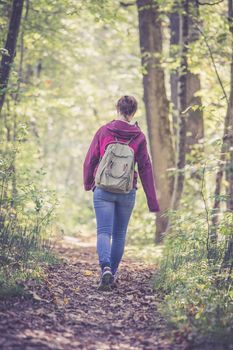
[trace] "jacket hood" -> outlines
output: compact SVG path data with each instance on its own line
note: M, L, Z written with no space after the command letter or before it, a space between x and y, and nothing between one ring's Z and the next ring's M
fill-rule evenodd
M141 132L141 130L137 122L134 124L130 124L121 120L114 120L110 122L109 122L106 126L109 131L114 137L117 136L120 138L128 140L129 139L133 137L137 137Z

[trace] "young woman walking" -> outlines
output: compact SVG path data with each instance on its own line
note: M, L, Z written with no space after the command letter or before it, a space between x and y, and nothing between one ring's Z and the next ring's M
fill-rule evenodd
M146 139L137 122L132 123L132 120L137 110L137 100L132 96L123 96L118 101L116 105L117 114L118 118L100 127L93 138L85 159L83 169L84 187L87 192L92 189L97 228L97 251L99 259L99 264L101 268L101 277L99 289L106 290L110 289L116 285L117 271L124 252L126 234L129 221L135 202L138 175L133 166L137 163L138 171L147 200L148 206L150 212L159 212L159 206L156 194L156 190L151 161L148 152ZM119 187L112 190L102 180L102 186L95 178L101 176L97 172L98 167L102 167L102 162L103 156L108 157L107 151L109 146L116 143L125 144L122 147L133 155L134 160L132 163L132 183L130 187L130 167L126 162L124 165L124 172L129 175L128 187L123 189L122 182L120 178L121 175L112 177L112 181L118 181ZM112 160L108 169L108 175L114 162ZM101 168L101 174L106 170L106 165ZM131 159L123 155L120 159Z

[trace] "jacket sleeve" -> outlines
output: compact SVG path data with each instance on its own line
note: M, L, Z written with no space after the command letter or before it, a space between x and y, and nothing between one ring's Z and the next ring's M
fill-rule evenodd
M84 187L86 191L87 191L91 190L94 185L94 172L100 158L100 145L99 138L101 127L96 133L90 145L84 161L83 168L83 177Z
M147 149L147 142L145 136L142 142L139 147L137 160L138 164L138 170L139 174L145 194L146 194L147 202L150 212L156 212L160 211L159 205L156 194L156 190L155 183L152 166L151 160Z

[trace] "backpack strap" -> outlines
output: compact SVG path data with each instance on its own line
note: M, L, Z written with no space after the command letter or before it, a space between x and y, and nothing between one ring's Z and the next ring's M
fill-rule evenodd
M129 143L134 139L134 135L130 140L125 143L128 145L129 145Z
M129 145L129 143L133 140L135 136L132 136L134 137L130 137L132 138L126 142L121 142L124 144ZM116 136L115 139L118 143L118 140L120 142L117 138Z

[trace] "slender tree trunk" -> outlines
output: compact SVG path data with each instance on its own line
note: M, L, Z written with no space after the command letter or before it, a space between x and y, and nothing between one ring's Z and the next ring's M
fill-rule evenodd
M189 108L189 115L187 119L186 151L186 153L190 153L194 147L202 152L203 150L203 144L198 142L204 138L204 128L202 106L201 98L195 94L201 89L200 78L198 74L194 74L187 68L187 99L186 103L187 107L193 106L199 107L194 110ZM171 57L176 56L179 54L177 49L180 42L180 20L181 4L179 0L175 0L172 11L170 15L170 24L171 36L170 40L171 50ZM188 30L188 43L193 43L199 39L199 33L195 27L194 20L197 21L199 16L198 3L199 2L196 1L189 3ZM179 75L177 70L172 72L170 77L171 89L171 99L173 107L173 126L174 134L177 134L178 97L178 89ZM195 161L199 154L197 152L196 156L193 160Z
M214 202L212 210L211 217L212 224L210 236L210 252L209 257L213 257L218 238L218 234L217 230L218 224L218 216L220 208L220 197L223 177L225 168L226 168L226 179L228 183L227 193L228 197L227 203L227 207L230 211L233 205L232 192L233 188L232 171L232 167L233 161L232 148L233 144L232 140L233 114L233 32L232 19L233 17L232 0L228 0L228 11L229 27L231 35L231 42L232 48L230 82L230 87L231 85L229 101L227 98L227 111L224 124L224 129L218 169L216 176L216 180L214 196ZM228 155L228 161L226 156L226 155Z
M227 195L227 210L231 211L233 214L233 7L232 0L228 0L228 12L229 24L231 36L231 44L232 48L231 57L231 73L230 94L228 110L229 119L228 138L228 152L226 166L226 171L227 191L226 189Z
M15 202L17 194L17 182L16 163L16 151L14 150L13 156L11 169L12 171L12 182L11 201L11 207L14 208L15 206ZM16 112L14 112L13 129L13 143L17 142L16 141L17 131L17 116Z
M143 71L144 101L145 105L149 139L156 184L161 211L157 213L156 228L156 242L162 241L162 234L166 230L168 219L162 216L166 210L170 208L173 185L173 178L168 173L168 168L174 167L174 156L169 119L169 104L166 96L164 76L164 72L161 66L162 44L162 39L161 22L158 11L158 4L152 0L137 0L137 4L139 21L139 31L141 55L141 60Z
M24 50L24 24L27 18L28 14L28 0L26 0L26 12L24 17L21 22L22 22L22 26L20 36L20 56L18 72L18 76L17 87L16 91L13 96L14 102L15 107L16 107L20 100L20 87L23 80L23 72ZM14 157L12 163L12 186L11 203L11 207L14 207L15 205L16 198L18 193L17 184L17 175L16 160L17 154L18 153L14 152ZM18 133L17 126L17 114L16 109L14 113L13 128L13 143L16 144L17 140L17 131Z
M228 134L227 138L228 142L228 148L226 164L226 176L227 186L226 190L227 198L227 210L233 215L233 0L228 0L228 11L229 27L231 35L231 50L232 48L231 57L231 72L230 95L227 113L227 118L229 121ZM233 260L233 231L227 241L227 246L224 257L223 262L223 267L231 267Z
M177 0L175 0L173 4L172 12L170 14L170 56L176 58L178 53L178 48L180 39L179 36L180 29L179 26L180 26L179 19L180 2ZM170 75L171 98L172 106L173 131L173 134L176 135L177 133L177 127L178 105L178 86L179 76L177 68L176 70L172 71ZM175 143L176 145L176 141L175 139Z
M20 25L22 14L24 0L13 0L12 5L12 10L9 25L6 43L5 44L5 48L6 52L2 57L0 68L0 115L1 113L4 102L11 68L11 66L14 60L15 53L17 41Z
M184 182L184 171L186 156L186 133L187 125L186 127L187 113L187 62L188 40L188 22L189 0L182 0L183 11L179 13L180 19L180 49L181 65L179 73L178 92L178 117L177 140L176 163L176 172L171 206L174 211L178 208L183 190Z
M220 208L220 196L221 192L222 182L226 160L226 154L228 150L228 142L227 140L228 136L228 132L230 124L230 103L228 103L227 112L225 119L223 137L220 155L220 159L218 169L216 176L215 188L214 195L214 202L213 207L211 213L211 221L212 223L210 235L210 244L214 247L217 243L218 236L217 231L218 221L218 216Z
M186 153L190 153L194 148L199 152L203 152L203 142L199 143L204 137L204 128L203 117L202 102L200 96L196 96L196 93L201 90L200 75L192 73L188 68L187 75L187 106L196 106L195 110L191 109L189 111L189 115L187 121L186 149ZM189 4L189 14L188 18L189 24L189 28L188 43L191 44L199 39L199 33L194 24L194 21L198 21L199 15L198 1L190 1ZM194 162L198 161L199 153L194 156Z

